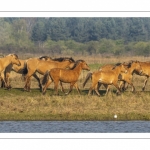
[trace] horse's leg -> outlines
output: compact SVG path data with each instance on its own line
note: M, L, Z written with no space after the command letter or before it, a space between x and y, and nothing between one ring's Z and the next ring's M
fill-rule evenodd
M121 94L121 91L117 83L118 82L114 82L113 84L117 89L116 95L117 93L117 95Z
M77 90L80 95L81 93L77 83L74 84L74 85Z
M123 91L125 90L125 81L120 81L119 86L120 90Z
M146 78L144 82L144 84L142 88L142 91L146 90L145 89L145 87L149 78L149 76L146 76Z
M32 75L28 75L28 73L25 77L25 83L24 90L27 91L28 91L29 87L28 88L31 78Z
M124 90L124 91L128 89L128 85L130 85L126 82L125 81Z
M6 86L5 82L1 75L1 72L0 74L1 86L1 88L5 88Z
M6 81L5 80L4 73L1 73L0 75L1 81L4 83L1 83L5 86L4 87L8 88L7 85Z
M31 88L31 77L27 84L27 91L30 92L31 91L30 86Z
M102 84L98 82L95 87L95 91L98 96L100 96L100 95L99 91L98 91L101 85Z
M36 74L35 72L33 75L33 76L38 82L40 90L41 92L42 90L42 86L39 78Z
M48 81L44 86L42 90L42 91L43 96L46 92L46 90L48 87L53 81L52 80L48 80Z
M132 89L132 92L135 92L135 88L132 82L131 81L130 77L127 81L126 79L126 83L131 85Z
M58 95L58 88L59 80L55 80L54 82L54 86L55 94Z
M111 85L104 84L105 89L106 87L106 91L105 95L108 95L109 90L110 92L110 87Z
M60 80L61 91L65 93L65 90L64 90L62 82Z
M76 82L71 82L70 84L70 88L68 92L64 94L68 95L72 90L75 83Z
M9 82L10 76L10 72L5 72L4 74L5 78L6 86L9 90L11 88L10 81Z
M103 83L98 82L97 87L98 91L99 90L102 84Z
M98 82L94 81L92 81L92 84L89 90L88 95L90 95L93 90L93 88L94 90Z
M4 80L0 77L1 83L1 88L5 88L5 84Z

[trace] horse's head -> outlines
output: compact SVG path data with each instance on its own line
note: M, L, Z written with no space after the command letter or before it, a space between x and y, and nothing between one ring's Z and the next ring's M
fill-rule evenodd
M139 61L133 61L131 65L132 68L133 66L133 70L139 73L140 75L143 71Z
M114 70L114 69L119 71L120 72L127 73L127 69L128 71L127 67L128 68L125 63L118 63L111 69Z
M16 64L16 65L20 66L21 64L19 60L18 55L14 54L10 54L8 55L10 58L10 60L12 64Z
M90 71L90 68L85 61L82 61L80 62L83 70L87 70Z

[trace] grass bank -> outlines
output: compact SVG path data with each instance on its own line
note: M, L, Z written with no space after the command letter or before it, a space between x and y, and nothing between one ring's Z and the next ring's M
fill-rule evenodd
M136 89L135 93L130 92L132 88L130 88L125 92L118 96L116 96L115 91L116 90L112 85L111 92L106 96L104 96L105 92L104 88L101 89L100 92L102 96L100 97L95 95L87 96L88 90L91 84L91 81L89 81L84 90L82 87L83 79L84 81L87 71L83 71L79 79L78 83L82 94L80 96L75 89L69 94L71 95L65 96L61 91L59 96L53 95L53 84L48 88L46 95L42 95L38 88L37 82L32 78L31 92L23 92L24 83L21 79L21 75L11 72L11 84L13 88L11 90L1 89L0 87L0 120L150 120L150 94L149 81L146 87L146 91L142 93L141 89L145 78L135 75L134 74L133 83ZM89 65L92 71L97 70L101 65L105 64L121 62L131 60L131 59L136 60L143 61L150 58L138 57L132 58L110 58L88 57L84 58ZM63 84L67 91L70 85ZM115 114L117 114L117 119L113 119Z
M135 92L137 93L126 92L120 95L121 96L116 96L115 91L110 92L107 96L102 95L100 98L95 95L91 96L87 96L87 90L82 90L82 95L78 95L75 89L70 95L66 96L60 92L60 96L53 96L53 90L49 89L45 95L41 94L38 89L33 89L31 93L24 92L20 89L16 88L9 91L2 89L0 91L1 96L0 101L0 120L150 120L150 92ZM117 114L117 119L113 119L115 114ZM104 94L105 91L101 91L101 94Z

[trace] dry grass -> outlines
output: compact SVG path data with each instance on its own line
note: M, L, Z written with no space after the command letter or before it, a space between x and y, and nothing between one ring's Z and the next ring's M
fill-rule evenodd
M17 74L13 72L11 74L11 82L13 89L9 91L4 89L0 89L0 95L1 93L0 102L0 120L114 120L113 116L116 114L118 115L118 120L150 120L150 94L149 81L146 87L146 91L141 93L142 84L143 86L144 77L140 77L136 75L134 77L133 82L135 86L137 93L131 93L131 88L130 88L119 96L116 96L115 91L116 90L112 85L111 92L106 96L104 96L105 91L104 87L100 92L102 94L101 98L95 95L87 96L88 90L90 86L91 82L89 81L84 89L82 88L82 84L85 77L88 71L83 71L78 81L82 94L78 95L77 91L73 90L71 94L66 97L61 91L59 96L53 96L53 83L47 91L46 95L42 95L39 90L37 82L33 78L31 86L32 90L30 93L22 91L24 83L21 79L21 75ZM92 56L94 57L76 57L79 59L83 59L92 66L91 71L98 69L99 65L113 63L122 62L127 61L132 59L135 60L146 61L149 59L144 57L120 58L101 58ZM68 84L63 84L66 89L70 88Z

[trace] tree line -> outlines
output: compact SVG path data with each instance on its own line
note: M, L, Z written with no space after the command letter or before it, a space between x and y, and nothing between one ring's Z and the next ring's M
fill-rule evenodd
M119 17L96 17L92 18L88 17L83 18L69 17L55 17L39 18L41 17L33 18L26 18L0 18L0 52L3 53L17 52L28 53L47 53L52 54L56 53L63 54L100 54L123 55L143 55L148 56L150 52L150 18L138 17L139 18Z

